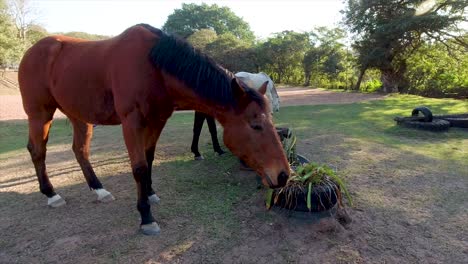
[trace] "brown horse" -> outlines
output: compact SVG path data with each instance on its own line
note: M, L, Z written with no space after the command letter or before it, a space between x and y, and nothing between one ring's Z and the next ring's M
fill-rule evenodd
M150 211L150 203L159 201L152 187L151 172L156 143L165 124L175 109L194 109L215 117L224 126L224 143L233 153L244 160L261 175L264 185L275 188L285 185L290 172L290 168L269 115L270 110L264 98L267 82L258 92L241 83L230 73L220 67L208 57L198 52L186 42L145 24L140 24L130 28L114 38L101 41L88 41L62 36L50 36L39 41L26 52L19 67L19 82L25 111L28 115L29 129L28 149L35 167L41 192L46 195L50 206L59 206L66 203L55 191L48 178L45 162L48 137L53 115L57 108L67 115L73 126L73 151L90 188L96 191L99 201L113 200L112 195L105 190L97 178L89 161L89 150L94 124L109 125L122 124L123 133L138 191L137 208L141 215L141 229L144 234L158 234L160 229Z

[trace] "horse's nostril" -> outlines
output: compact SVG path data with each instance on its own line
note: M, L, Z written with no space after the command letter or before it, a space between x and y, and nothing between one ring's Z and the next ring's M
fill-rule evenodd
M283 170L278 176L277 182L278 180L278 186L283 187L281 186L285 186L288 178L288 176Z

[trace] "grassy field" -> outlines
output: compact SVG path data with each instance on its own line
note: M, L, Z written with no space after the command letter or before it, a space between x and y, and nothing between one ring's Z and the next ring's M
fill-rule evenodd
M468 101L431 99L397 95L381 100L357 104L284 107L275 118L276 125L294 128L298 137L298 152L317 162L329 164L346 180L356 205L348 210L354 221L346 230L337 223L290 218L285 212L266 211L263 205L263 190L257 190L254 174L239 171L237 159L230 154L220 157L214 155L210 145L208 131L204 130L200 146L207 160L194 162L189 151L193 119L193 113L177 113L169 120L158 145L153 178L162 203L152 209L163 230L160 237L144 237L137 233L138 214L135 208L136 192L124 146L120 127L96 127L92 146L92 162L99 177L117 200L109 204L93 203L94 195L89 192L71 150L71 126L64 120L55 121L50 136L47 161L52 183L68 203L65 207L54 210L45 208L46 200L38 191L34 170L26 150L27 126L25 121L0 122L0 258L0 262L40 262L159 263L309 263L313 262L342 263L410 262L461 263L466 260L468 189L468 129L453 128L443 134L395 127L394 115L409 115L415 106L426 105L436 114L468 112Z

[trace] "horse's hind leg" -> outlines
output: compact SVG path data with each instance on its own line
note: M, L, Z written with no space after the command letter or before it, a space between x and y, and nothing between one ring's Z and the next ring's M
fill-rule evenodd
M46 155L46 146L48 139L50 126L51 126L53 115L55 109L48 112L35 112L33 116L29 116L28 120L29 126L29 138L27 148L30 153L32 161L33 162L38 180L41 193L42 193L48 197L48 205L52 207L58 207L66 203L64 199L60 197L60 195L56 194L48 176L45 163Z
M101 183L97 177L89 161L90 146L93 130L92 124L88 124L77 120L71 119L73 126L73 144L72 148L76 158L80 166L90 189L94 190L96 192L98 201L105 202L111 201L115 199L114 198L111 193L104 189Z

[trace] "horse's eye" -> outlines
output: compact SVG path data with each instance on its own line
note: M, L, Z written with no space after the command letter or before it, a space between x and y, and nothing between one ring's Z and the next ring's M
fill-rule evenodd
M251 128L258 131L262 131L263 129L263 127L259 125L251 125Z

